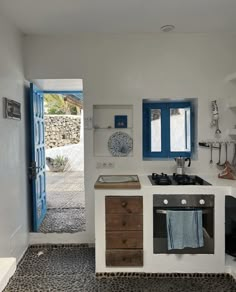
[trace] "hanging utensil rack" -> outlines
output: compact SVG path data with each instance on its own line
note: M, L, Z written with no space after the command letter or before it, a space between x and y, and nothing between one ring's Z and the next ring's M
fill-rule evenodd
M202 141L198 143L199 146L205 148L210 148L212 144L212 148L215 149L219 149L221 144L221 146L222 146L226 144L228 145L232 144L236 145L236 141L229 140L221 141L213 141L207 140L209 141Z

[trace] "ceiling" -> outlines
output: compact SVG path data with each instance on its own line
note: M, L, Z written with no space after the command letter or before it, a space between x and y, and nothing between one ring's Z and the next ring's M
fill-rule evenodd
M206 32L215 33L236 32L236 0L0 0L0 11L12 20L23 33L28 34L53 35L88 33L153 33L160 32L160 27L167 24L174 24L176 27L176 32L204 33Z

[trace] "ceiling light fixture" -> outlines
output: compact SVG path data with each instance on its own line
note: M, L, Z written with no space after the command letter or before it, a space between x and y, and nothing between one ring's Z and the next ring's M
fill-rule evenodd
M175 28L175 26L173 25L165 25L160 28L162 32L170 32L174 30Z

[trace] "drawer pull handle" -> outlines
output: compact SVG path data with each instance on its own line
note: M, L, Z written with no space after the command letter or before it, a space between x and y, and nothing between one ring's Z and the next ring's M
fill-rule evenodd
M122 221L122 225L125 226L126 226L126 221Z
M126 244L127 240L125 239L123 239L122 242L124 244Z
M126 261L126 258L124 257L121 259L124 261Z
M127 202L126 201L122 201L121 205L123 205L121 206L125 208L127 206Z

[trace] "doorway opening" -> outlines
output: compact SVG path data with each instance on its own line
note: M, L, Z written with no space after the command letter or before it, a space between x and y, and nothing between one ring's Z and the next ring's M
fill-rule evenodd
M45 182L47 211L45 216L37 231L41 233L72 233L85 231L86 224L85 215L84 169L84 145L83 110L83 95L82 80L37 80L40 87L43 88L44 114L44 135L45 157Z

